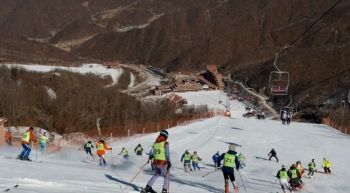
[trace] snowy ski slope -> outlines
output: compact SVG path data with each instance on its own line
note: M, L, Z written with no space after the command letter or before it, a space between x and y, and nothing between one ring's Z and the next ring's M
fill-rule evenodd
M235 144L237 152L243 153L246 158L247 168L235 172L236 180L240 188L240 193L282 192L278 183L274 184L276 180L275 176L282 164L290 165L300 160L305 168L314 157L318 169L322 170L321 166L323 157L327 157L331 161L333 174L330 175L315 173L315 180L303 179L306 187L300 192L329 193L345 193L350 192L350 169L349 165L350 157L349 143L350 137L323 125L292 122L289 126L282 125L279 121L250 119L243 118L244 107L232 100L231 105L232 118L218 116L213 118L197 121L169 129L169 138L172 166L170 171L171 177L169 193L204 193L209 192L222 193L224 189L224 181L221 171L215 172L205 177L202 176L213 170L212 156L216 151L227 152L229 144ZM87 159L84 151L70 150L48 155L38 154L37 160L42 162L29 162L12 159L22 151L18 148L0 148L0 192L10 188L10 192L38 192L43 193L82 192L86 193L109 192L119 193L124 192L139 192L140 188L144 187L153 174L150 165L146 165L128 188L124 190L127 185L146 162L147 156L135 156L132 152L140 142L147 153L158 135L158 133L134 136L126 141L120 141L110 144L113 148L113 152L107 152L106 157L108 165L104 167L97 165L97 160ZM180 158L187 148L192 154L195 150L203 160L200 164L202 171L187 173L183 172ZM194 103L205 101L210 106L221 106L218 102L220 92L208 92L204 95L214 100L209 100L195 94L189 94L188 99ZM256 157L267 158L270 149L274 147L281 162L267 161ZM125 160L118 154L124 146L131 155L129 160ZM162 188L163 178L159 178L153 187L159 193ZM35 160L35 149L30 156ZM221 96L221 100L225 103L226 99ZM20 186L14 188L15 184Z

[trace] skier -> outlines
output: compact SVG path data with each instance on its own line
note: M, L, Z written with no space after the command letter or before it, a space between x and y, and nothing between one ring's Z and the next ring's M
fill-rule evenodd
M290 181L289 181L291 185L293 191L296 191L296 188L302 189L302 187L299 183L299 180L300 176L296 169L296 165L294 164L293 164L288 171L289 172L287 172L290 179Z
M138 145L134 150L134 154L135 152L137 156L138 155L142 156L142 153L143 149L141 145L142 144L138 144Z
M170 157L169 143L166 141L168 137L168 133L166 130L162 130L157 138L149 155L149 159L150 159L154 158L155 172L154 176L150 179L145 188L140 192L143 193L157 193L153 190L152 186L160 175L164 176L163 188L162 193L167 193L169 182L169 170L171 166Z
M182 154L181 160L181 164L184 160L184 164L183 164L185 172L189 172L188 170L192 171L191 164L191 156L188 149L187 149L183 155Z
M123 154L123 158L126 159L128 159L129 155L128 157L128 152L125 148L124 146L121 151L118 155L119 155Z
M309 178L313 178L314 172L317 171L316 165L314 161L316 160L312 159L312 161L308 164L309 170L309 172L307 176Z
M84 150L86 151L87 157L89 153L92 157L94 157L94 156L91 151L92 147L93 149L94 147L92 143L90 139L84 146Z
M296 168L300 176L299 181L301 185L303 183L302 179L301 179L305 171L301 164L301 161L297 161L296 164Z
M287 115L286 111L285 110L282 114L282 124L285 124L286 123Z
M288 176L286 168L287 168L287 165L283 164L282 167L282 169L278 171L276 176L279 180L281 187L284 193L287 193L287 189L292 193L293 193L293 191L289 184L288 183Z
M215 166L215 170L218 170L218 164L219 166L218 162L218 158L220 157L219 151L217 151L217 153L212 156L213 161Z
M277 161L278 164L278 158L277 158L277 154L273 147L269 154L267 155L270 156L269 158L269 161L271 161L271 159L272 157L275 157ZM271 156L270 156L271 155Z
M227 153L224 153L219 157L218 161L219 165L223 159L223 165L222 169L225 181L225 193L229 193L229 186L228 181L230 177L230 179L233 185L235 192L238 192L238 187L235 181L234 170L235 167L238 172L240 164L237 155L236 157L237 151L236 153L234 145L229 145L229 150Z
M31 161L31 159L29 157L31 150L30 145L29 147L29 142L31 141L35 143L37 143L37 141L34 136L33 131L34 130L33 127L30 127L23 135L21 142L23 149L23 150L19 156L18 158L22 160L26 160Z
M246 168L245 159L245 158L243 154L241 153L239 153L238 158L238 159L240 163L240 167L242 170L245 166Z
M288 112L287 115L287 125L289 125L291 121L292 116L290 112Z
M105 141L106 139L104 136L101 141L100 139L99 142L96 144L97 154L99 156L100 160L100 166L102 166L102 161L104 165L108 165L107 164L104 157L105 155L105 150L112 150L112 148L110 148L106 145Z
M261 113L261 117L264 121L265 119L265 112L263 110Z
M44 132L42 137L40 139L40 152L44 153L45 155L46 151L46 145L47 141L46 132Z
M199 170L200 170L200 167L198 165L198 161L199 161L203 160L198 156L196 150L193 155L191 157L193 168L195 172L196 168Z
M260 111L259 110L257 113L257 117L260 121L261 115Z
M8 146L12 146L12 142L11 141L12 137L11 136L11 132L9 128L8 130L5 134L6 144L7 142Z
M330 174L331 173L330 169L331 165L330 161L325 157L324 156L322 166L324 169L324 173L326 174Z

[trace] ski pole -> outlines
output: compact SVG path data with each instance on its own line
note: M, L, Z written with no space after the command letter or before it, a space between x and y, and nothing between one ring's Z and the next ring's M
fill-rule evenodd
M240 176L242 183L245 191L246 193L246 189L241 175L239 169L238 172Z
M130 185L133 181L138 175L142 170L148 163L148 159L147 161L141 168L133 178L128 184L125 188L124 190L128 189L126 188L130 186Z
M275 179L277 180L273 183L268 192L270 192L272 188L277 181L279 179Z
M170 193L170 167L168 170L169 175L168 180L168 193Z
M111 162L113 166L113 158L112 149L111 151Z
M217 171L218 170L214 170L214 171L209 172L206 174L202 176L204 177Z
M36 144L36 162L37 160L37 142Z

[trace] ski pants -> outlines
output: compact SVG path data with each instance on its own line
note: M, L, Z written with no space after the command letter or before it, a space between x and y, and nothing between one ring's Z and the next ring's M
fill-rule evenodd
M279 179L280 184L283 191L285 192L287 189L291 192L292 192L292 189L289 184L287 180L288 179Z
M330 168L331 167L324 167L324 172L327 173L325 172L331 173Z
M198 162L196 163L193 162L192 165L195 171L197 167L198 170L200 170L199 165L198 167Z
M98 155L100 159L100 165L103 161L103 163L106 163L104 156L105 155Z
M234 188L238 187L235 181L235 178L234 173L227 172L223 171L223 175L225 180L225 186L228 186L228 179L229 181L229 178L232 183L234 187Z
M271 155L269 158L270 161L273 156L277 161L278 163L278 159L276 155Z
M11 139L11 138L7 139L6 140L6 144L7 142L8 146L12 146Z
M313 176L314 174L314 169L313 168L309 168L309 171L308 176L311 176L309 175Z
M93 155L91 151L91 149L87 150L85 150L86 152L86 154L90 154L92 157Z
M295 188L299 187L300 183L299 182L299 178L298 177L296 178L291 178L290 181L291 187L297 187Z
M291 120L290 118L287 118L287 124L290 124Z
M40 152L44 152L45 154L46 150L46 144L44 143L40 143Z
M22 144L23 150L20 155L20 157L24 158L28 158L30 154L31 150L30 146L27 144Z
M155 173L152 178L151 178L147 184L147 186L148 184L151 188L155 182L160 175L164 176L163 189L164 189L168 190L169 182L170 177L169 174L167 167L167 165L163 165L159 166L160 165L155 165Z
M189 170L192 171L191 164L189 163L184 163L184 170L187 171Z

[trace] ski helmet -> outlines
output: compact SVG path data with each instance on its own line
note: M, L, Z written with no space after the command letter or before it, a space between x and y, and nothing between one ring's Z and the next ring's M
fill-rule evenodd
M297 161L296 164L301 164L301 161Z
M236 149L234 145L232 143L229 147L229 150L235 150Z
M287 166L288 165L284 164L283 163L282 168L287 168Z
M106 139L106 137L103 137L102 140L105 141Z
M167 140L168 136L168 132L166 130L162 130L160 133L160 135L165 137Z
M198 151L194 151L195 155L197 152Z

